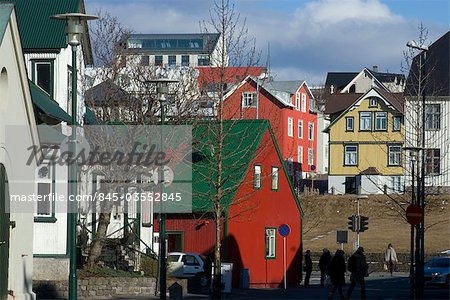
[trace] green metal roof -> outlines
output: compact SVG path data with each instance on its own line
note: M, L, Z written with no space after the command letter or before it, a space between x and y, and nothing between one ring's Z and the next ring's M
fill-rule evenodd
M39 109L46 115L54 119L67 122L69 124L71 124L71 116L66 113L58 104L55 100L51 99L49 95L30 80L29 79L30 93L31 91L32 100L35 106Z
M87 125L99 125L100 123L97 119L96 115L95 114L90 108L86 107L86 111L84 117L86 126Z
M223 122L224 130L223 149L222 154L223 160L222 165L223 171L222 178L222 189L224 193L222 200L222 204L226 207L231 204L239 187L242 182L262 140L264 134L267 130L269 125L268 120L231 120ZM192 187L192 211L208 211L212 210L212 201L216 195L218 161L214 155L217 150L218 142L218 136L219 122L209 122L193 126L192 175L193 182Z
M10 17L13 7L13 5L11 4L4 3L0 3L0 44L2 43L3 37L7 27Z
M31 49L35 50L42 49L61 49L67 46L65 30L65 22L58 20L50 19L51 15L74 12L79 12L80 0L0 0L0 2L13 2L16 6L16 12L18 20L19 29L21 34L22 46L24 50Z

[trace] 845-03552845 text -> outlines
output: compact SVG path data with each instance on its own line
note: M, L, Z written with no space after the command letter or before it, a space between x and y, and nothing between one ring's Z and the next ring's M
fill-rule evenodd
M83 202L93 202L97 201L101 202L106 201L125 201L132 202L130 201L141 202L178 202L182 201L182 193L176 192L164 193L150 191L148 192L131 192L123 193L113 192L109 193L101 192L96 192L93 194L87 194L69 195L67 196L63 194L53 193L46 194L44 195L40 194L14 195L10 195L10 202L41 202L45 201L54 202L72 201Z

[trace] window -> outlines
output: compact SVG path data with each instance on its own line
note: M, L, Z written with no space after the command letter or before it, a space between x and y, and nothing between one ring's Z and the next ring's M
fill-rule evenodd
M354 117L346 117L346 131L354 131Z
M261 166L259 165L255 165L254 168L254 188L256 189L260 189L261 187Z
M272 167L271 180L271 189L274 190L278 190L278 172L279 168L277 167Z
M305 93L301 93L302 102L301 103L301 110L302 112L306 112L306 95Z
M37 194L41 201L36 201L37 205L36 214L37 217L53 217L53 208L52 195L54 195L55 189L55 180L54 176L55 170L55 165L48 162L40 165L37 169L36 176Z
M298 120L298 138L302 139L303 137L303 120Z
M71 68L72 67L68 66L67 76L68 80L67 85L68 90L67 99L67 112L71 117L72 113L72 75Z
M309 110L313 110L315 106L314 99L315 98L310 97L309 100Z
M377 107L378 105L378 103L377 98L373 97L372 96L369 100L369 107Z
M243 92L242 95L242 107L246 108L251 107L256 107L256 93L252 92Z
M143 66L148 66L149 64L149 56L145 55L144 55L140 57L140 65Z
M289 137L293 137L293 118L289 117L288 118L288 133L287 133Z
M208 55L198 55L198 66L208 66L210 64L210 60Z
M301 165L303 162L303 148L302 146L298 146L298 161Z
M393 119L393 131L400 131L401 127L401 116L394 116Z
M162 66L163 64L163 56L161 55L156 55L155 58L155 66Z
M191 255L184 255L182 258L182 263L183 261L184 265L191 266L199 266L200 264L197 260L195 256Z
M276 258L276 228L265 228L265 258L268 259L272 259Z
M400 176L392 176L391 179L391 185L393 192L403 192L402 185L402 177Z
M181 60L182 58L181 63L181 65L184 66L189 66L190 62L190 58L189 55L182 55Z
M426 119L425 124L425 129L428 130L440 130L440 124L441 112L440 105L438 104L426 104L425 111L425 115Z
M314 152L313 148L308 148L308 165L310 166L314 164Z
M427 149L426 152L426 162L425 160L426 165L425 169L426 175L436 175L440 174L440 149Z
M288 160L286 160L286 168L287 173L289 176L293 176L294 172L293 162L292 158L288 158Z
M345 145L344 161L344 165L350 165L355 166L357 165L358 153L358 146L356 145Z
M314 123L309 122L308 125L308 139L310 140L314 140Z
M53 61L42 61L34 60L33 62L32 60L33 68L33 81L34 83L45 91L51 96L53 96Z
M401 161L402 149L401 145L389 145L388 148L388 165L391 166L399 166L401 165Z
M375 115L375 130L380 131L386 131L387 129L387 113L385 112L376 112Z
M300 93L298 92L297 91L295 99L296 103L295 101L296 109L298 111L300 111Z
M171 66L175 66L176 64L176 56L174 55L169 55L168 58L168 65Z
M360 112L360 131L371 131L372 129L372 113L370 112Z

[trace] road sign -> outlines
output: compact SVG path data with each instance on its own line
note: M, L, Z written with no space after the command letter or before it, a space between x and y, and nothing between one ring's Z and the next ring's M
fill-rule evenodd
M289 225L285 224L283 224L279 226L278 230L280 235L284 237L288 236L290 232L290 228Z
M315 165L311 165L311 170L314 171L316 170L316 166Z
M412 204L407 207L406 212L407 221L412 225L417 225L423 221L424 214L423 210L419 205L415 204Z
M337 243L348 243L348 231L346 230L337 230Z

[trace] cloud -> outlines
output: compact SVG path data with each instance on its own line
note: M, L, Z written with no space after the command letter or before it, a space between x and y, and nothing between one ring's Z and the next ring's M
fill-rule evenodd
M417 38L419 20L406 18L392 12L388 6L379 0L333 0L291 1L270 0L248 1L236 1L236 12L247 19L249 36L256 38L257 47L263 51L261 65L266 63L268 45L270 42L270 67L278 80L306 79L310 84L319 84L325 81L326 71L359 71L364 67L379 66L380 71L400 72L400 67L403 57L406 41ZM172 0L168 1L156 0L100 1L87 1L88 12L93 13L99 8L107 10L113 15L117 15L122 23L137 33L173 33L200 32L199 21L209 20L209 11L212 7L212 0ZM430 33L430 41L434 41L448 30L447 24L425 24Z

